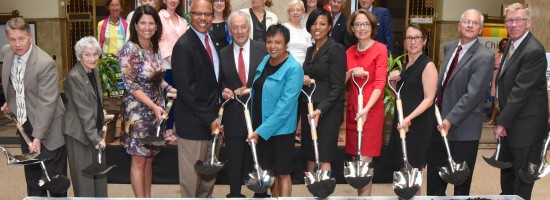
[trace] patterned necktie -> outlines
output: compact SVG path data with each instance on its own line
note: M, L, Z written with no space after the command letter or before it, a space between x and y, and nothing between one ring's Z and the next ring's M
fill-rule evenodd
M445 77L445 79L443 82L439 95L437 99L438 101L437 103L441 106L442 104L444 91L448 82L449 78L450 79L452 74L454 70L457 65L459 58L460 53L462 49L462 45L458 45L456 52Z
M26 107L25 103L24 82L23 77L24 79L23 70L22 61L21 57L17 57L16 71L15 80L15 88L16 96L17 118L18 122L22 125L26 122L27 118Z
M206 50L210 59L212 63L214 63L213 61L213 57L211 48L208 41L208 35L205 35L205 42Z
M241 81L244 87L245 85L246 87L247 81L246 76L246 72L244 60L243 55L243 49L241 46L238 59L238 73Z
M510 42L510 48L508 53L506 57L504 65L502 65L502 69L500 71L499 77L503 73L506 66L509 61L509 60L514 52L515 52L515 45L514 47L513 42Z

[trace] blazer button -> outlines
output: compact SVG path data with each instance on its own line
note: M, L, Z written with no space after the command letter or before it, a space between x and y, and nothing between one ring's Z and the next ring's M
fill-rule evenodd
M267 100L264 100L264 103L267 103Z

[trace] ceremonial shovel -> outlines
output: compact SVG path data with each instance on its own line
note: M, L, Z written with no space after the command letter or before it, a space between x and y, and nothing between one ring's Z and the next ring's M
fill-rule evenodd
M523 169L520 169L519 174L520 178L525 182L528 183L532 183L539 179L543 178L545 176L550 172L550 168L546 158L546 156L550 141L550 131L549 134L546 139L540 156L541 162L538 166L532 163L529 163L529 164L527 172L523 171Z
M211 157L210 158L208 162L199 160L195 163L194 168L200 173L204 175L209 175L215 173L219 171L223 168L225 163L221 162L216 159L215 154L217 143L219 136L220 129L219 128L213 131L214 137L212 143ZM229 102L230 99L225 100L220 107L218 114L218 119L221 124L223 117L224 107L227 102Z
M167 95L168 101L165 108L166 114L162 116L157 126L157 132L155 136L147 135L146 137L138 139L139 143L143 145L145 145L162 146L166 144L166 140L165 140L161 137L161 133L164 132L166 126L166 122L168 119L168 114L173 104L173 102L177 95L176 93L168 93Z
M98 161L97 163L93 163L81 171L84 173L90 175L104 175L114 167L117 165L109 166L102 162L104 161L102 159L104 151L104 147L100 147L98 150ZM105 116L104 124L102 128L102 140L104 143L107 129L107 126L111 121L114 117L115 116L111 114Z

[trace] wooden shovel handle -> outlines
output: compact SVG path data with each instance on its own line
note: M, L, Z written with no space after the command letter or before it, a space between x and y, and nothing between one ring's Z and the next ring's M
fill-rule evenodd
M403 113L402 102L399 98L397 101L396 99L396 107L397 109L399 122L400 124L403 123ZM406 138L406 134L405 130L401 129L399 129L400 138Z
M435 114L438 125L439 127L442 123L442 120L440 112L438 107L436 104L435 109ZM439 129L439 130L442 137L446 137L448 133L442 128Z
M313 117L310 121L310 128L312 140L317 140L317 138L318 138L316 129L315 124L315 120ZM313 115L313 111L314 111L313 107L313 103L309 102L308 105L308 111L311 117Z

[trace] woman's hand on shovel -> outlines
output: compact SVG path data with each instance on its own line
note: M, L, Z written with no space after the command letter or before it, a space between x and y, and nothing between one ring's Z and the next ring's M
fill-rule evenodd
M397 130L402 129L406 132L408 132L409 128L409 127L411 124L411 120L409 118L405 117L403 120L403 124L399 123L397 127L399 129Z
M106 144L104 140L101 140L95 147L96 150L103 149L105 148Z
M315 127L317 127L320 115L321 115L321 111L318 109L317 109L311 114L306 115L308 116L308 120L311 120L313 117L315 120Z
M257 143L259 138L259 135L255 130L252 134L248 135L247 140L245 141L249 142L253 140L254 140L255 143Z
M363 108L363 110L362 111L357 113L356 116L355 120L357 121L360 118L362 118L363 124L365 123L368 115L368 111L370 110Z

